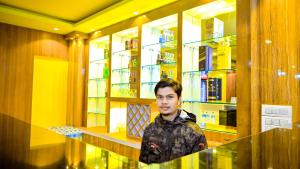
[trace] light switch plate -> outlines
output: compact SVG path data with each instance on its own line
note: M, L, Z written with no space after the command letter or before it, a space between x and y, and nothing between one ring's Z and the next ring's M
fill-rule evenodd
M262 106L261 119L261 127L262 131L264 131L279 127L280 128L292 128L292 106L286 105L287 106L279 105L267 105L263 104Z

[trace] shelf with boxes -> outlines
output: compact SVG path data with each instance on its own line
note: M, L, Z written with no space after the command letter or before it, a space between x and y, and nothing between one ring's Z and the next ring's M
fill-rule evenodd
M106 112L106 102L107 84L109 76L109 36L106 36L90 41L89 70L88 84L87 109L87 127L105 126Z
M161 78L167 78L165 77L176 78L177 76L177 23L177 14L169 16L156 20L150 22L142 25L142 38L141 65L141 81L140 83L141 87L140 98L149 98L154 99L155 97L153 91L156 84Z
M126 28L118 32L110 32L111 37L110 41L111 45L111 66L110 73L106 66L107 60L104 58L97 58L94 60L90 60L90 66L96 66L89 71L94 71L96 75L89 77L89 93L88 100L91 100L90 104L98 104L97 102L104 100L107 95L102 90L107 91L99 87L92 92L94 87L102 83L106 87L108 75L110 79L110 104L110 110L105 110L110 113L110 131L123 131L126 126L126 121L128 102L133 100L137 103L147 101L147 104L154 103L155 96L153 91L156 84L162 78L168 78L181 79L183 87L182 100L183 102L182 107L191 112L197 115L197 123L207 131L226 132L231 134L236 132L235 128L236 124L236 46L236 22L235 1L216 1L187 10L182 12L182 17L175 14L138 24L136 27ZM92 106L87 110L99 113L103 110L94 110ZM178 37L178 31L182 31L182 36ZM179 66L181 70L180 74L176 74ZM178 27L178 23L183 23L182 26ZM179 58L178 52L182 52ZM118 102L123 102L120 106ZM178 47L180 41L180 50Z
M183 108L196 114L197 116L197 122L200 127L208 131L231 133L236 133L236 45L236 22L235 1L230 1L223 3L219 1L213 2L190 9L183 12L182 43L182 79L183 91L182 95L183 103Z
M118 97L137 98L137 69L138 47L138 27L128 29L112 34L112 56L111 73L113 78L111 78L111 97Z

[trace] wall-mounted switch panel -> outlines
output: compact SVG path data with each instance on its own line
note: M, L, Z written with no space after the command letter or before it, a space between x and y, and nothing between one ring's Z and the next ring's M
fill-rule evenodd
M263 103L262 108L261 121L261 125L262 131L270 130L270 129L279 127L280 128L292 128L292 106L271 105L264 105Z

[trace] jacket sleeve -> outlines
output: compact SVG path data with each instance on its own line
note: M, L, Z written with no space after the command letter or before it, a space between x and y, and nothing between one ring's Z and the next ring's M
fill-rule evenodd
M149 136L147 128L146 128L144 132L144 134L142 140L140 153L139 160L140 161L145 163L149 163L148 158L149 154L149 150L147 145L149 141Z
M203 132L199 126L196 123L190 122L188 123L187 123L191 130L192 130L189 135L188 143L190 146L191 153L195 152L200 151L207 148L207 143L206 138Z

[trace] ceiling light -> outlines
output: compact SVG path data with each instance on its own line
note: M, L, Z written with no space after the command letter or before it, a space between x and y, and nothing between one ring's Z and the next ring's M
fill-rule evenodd
M58 28L53 28L53 30L57 31L61 29Z
M138 15L140 13L136 11L132 13L135 15Z

